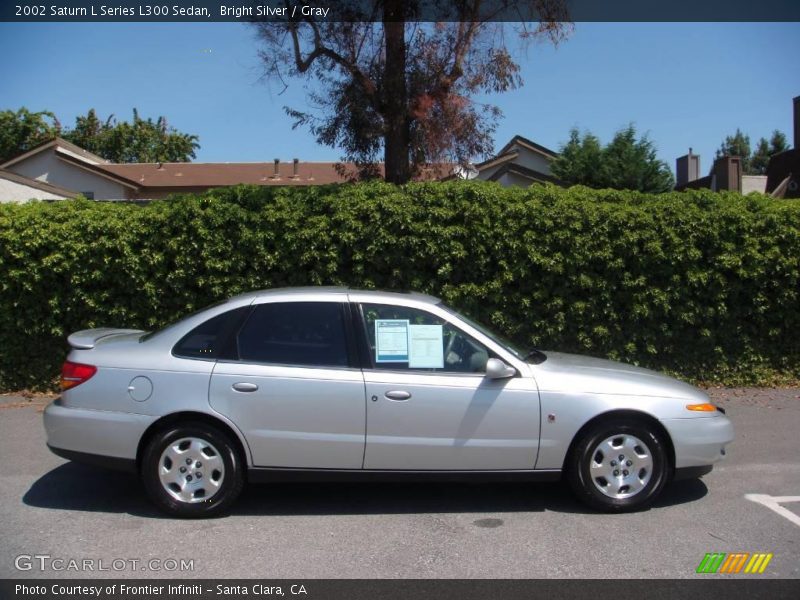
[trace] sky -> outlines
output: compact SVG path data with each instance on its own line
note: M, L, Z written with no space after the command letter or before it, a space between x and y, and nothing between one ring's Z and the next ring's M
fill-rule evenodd
M779 128L792 141L792 97L800 95L800 23L576 23L572 35L557 47L538 42L523 48L511 43L525 82L521 89L476 99L498 105L504 115L494 136L497 150L517 133L556 151L567 139L572 126L591 131L605 142L630 122L654 141L660 158L674 169L675 159L692 148L701 158L701 170L707 173L720 142L739 127L755 141ZM282 107L309 108L306 98L309 83L293 79L287 91L264 80L253 29L240 23L0 23L0 109L51 110L65 126L74 124L75 117L94 107L100 116L130 120L134 106L143 117L166 116L169 123L181 131L198 135L201 146L196 161L240 162L281 160L334 161L342 158L339 150L317 144L307 129L295 129Z

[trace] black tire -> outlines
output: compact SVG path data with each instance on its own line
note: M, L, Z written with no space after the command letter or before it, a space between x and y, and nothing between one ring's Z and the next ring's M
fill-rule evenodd
M244 487L244 466L233 440L219 429L201 422L189 422L170 426L156 433L146 446L142 457L140 474L147 494L162 511L172 516L184 518L204 518L222 515L231 507ZM170 446L180 449L181 441L186 448L182 451L200 460L184 466L183 460L175 463L167 456L163 456ZM162 467L166 476L186 485L186 495L193 489L192 498L185 500L175 496L181 492L176 484L162 483L161 477ZM196 444L186 446L186 440L197 440ZM172 484L172 493L166 488ZM202 460L209 461L203 466ZM181 474L180 468L187 472ZM217 468L221 461L222 468Z
M646 422L627 417L602 421L590 428L575 446L567 464L567 478L573 491L580 501L594 509L606 512L629 512L646 508L658 497L668 480L671 467L666 442L658 430ZM613 470L612 461L618 461L620 455L626 457L615 478L612 471L607 480L605 470ZM623 441L634 445L635 449L613 446ZM646 469L642 465L637 472L637 465L650 464ZM643 443L637 447L633 439ZM630 460L633 466L626 466ZM592 473L593 464L597 470ZM640 455L641 450L647 451Z

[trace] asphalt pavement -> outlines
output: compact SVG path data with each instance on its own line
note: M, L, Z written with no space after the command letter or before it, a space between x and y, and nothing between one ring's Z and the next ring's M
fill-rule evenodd
M573 578L800 577L800 388L772 390L758 389L711 390L712 397L728 410L737 432L726 459L702 479L671 483L655 506L641 513L618 515L596 514L575 501L564 484L347 483L250 485L228 517L196 522L166 518L153 509L135 476L70 463L51 454L46 448L41 413L43 400L0 396L0 578L76 577L198 578ZM772 553L772 558L761 575L695 574L706 553Z

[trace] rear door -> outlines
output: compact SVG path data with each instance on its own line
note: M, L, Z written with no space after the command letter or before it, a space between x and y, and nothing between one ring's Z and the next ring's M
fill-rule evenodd
M365 439L365 387L362 373L357 364L348 304L339 296L333 296L328 301L269 301L254 305L252 312L236 335L231 358L217 362L211 378L209 396L213 408L231 419L242 431L252 452L254 467L357 469L362 467Z

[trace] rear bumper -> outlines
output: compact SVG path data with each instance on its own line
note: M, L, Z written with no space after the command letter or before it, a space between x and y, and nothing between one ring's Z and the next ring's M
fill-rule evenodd
M734 432L732 422L727 417L721 414L710 417L704 417L673 419L665 419L661 421L671 438L675 452L675 467L677 472L683 469L695 467L705 467L713 464L725 456L725 448L734 438Z
M99 460L107 459L111 463L116 459L135 462L139 441L146 430L157 418L152 416L118 412L65 407L59 399L47 406L44 412L44 425L47 437L47 444L57 455L74 460L81 460L80 456L96 456L97 460L89 458L82 461L97 464Z
M104 468L128 472L133 473L137 472L137 464L135 459L118 458L67 450L47 444L49 450L59 457L76 462Z

